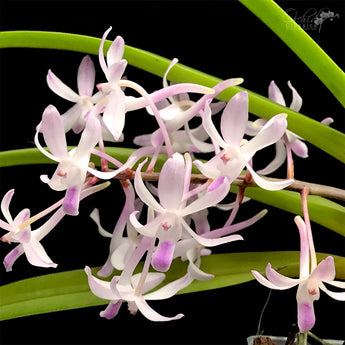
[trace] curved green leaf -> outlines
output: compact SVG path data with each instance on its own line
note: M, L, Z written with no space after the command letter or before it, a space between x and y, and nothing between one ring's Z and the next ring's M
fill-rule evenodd
M345 135L306 116L295 112L247 89L249 97L249 111L256 115L267 119L279 113L284 113L288 114L288 128L299 135L306 140L341 161L345 163L345 146L344 148ZM26 47L33 48L60 49L75 51L91 54L98 54L98 50L100 39L92 37L80 35L55 32L29 31L9 31L7 32L0 32L0 48ZM125 51L124 58L127 59L129 64L159 76L163 76L171 61L160 56L134 47L126 46ZM212 87L222 80L220 79L181 64L176 64L169 74L169 79L174 82L188 82L197 83ZM239 87L231 87L220 94L217 98L224 101L228 101L235 93L246 89ZM111 45L110 41L105 41L105 50Z
M97 298L90 292L85 272L81 269L71 271L49 274L12 283L0 287L0 320L3 320L32 315L99 305L106 305L108 301ZM254 279L250 270L257 270L263 273L268 262L282 274L297 278L299 270L299 252L257 252L255 253L214 254L203 258L201 268L206 272L211 273L216 276L208 281L196 281L179 293L189 293L219 288L247 282ZM165 284L182 276L186 271L187 263L176 259L166 275ZM345 279L345 258L334 255L337 273L337 279ZM325 258L328 254L318 254L319 261ZM93 269L93 273L96 274L97 269Z
M345 108L345 94L344 90L345 82L345 74L325 52L321 48L289 15L272 0L238 0L245 6L274 32L312 71L327 87Z

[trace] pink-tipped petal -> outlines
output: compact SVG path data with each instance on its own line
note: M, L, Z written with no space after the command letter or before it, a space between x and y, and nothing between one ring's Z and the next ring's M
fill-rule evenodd
M308 156L308 148L306 144L302 141L300 139L296 139L295 141L291 143L291 148L294 153L298 156L302 158L307 158Z
M269 281L276 286L276 288L281 290L288 289L299 284L300 280L298 279L294 279L287 277L284 276L272 269L271 264L269 263L266 268L266 276Z
M92 59L88 55L83 58L81 63L78 69L77 82L79 95L82 96L86 96L91 97L94 89L95 83L95 68Z
M320 281L329 282L333 281L335 277L336 272L335 271L335 266L334 259L332 256L328 256L328 257L320 262L316 268L312 271L310 275L310 279L316 279Z
M108 97L108 103L105 110L103 115L103 119L104 123L112 135L114 136L115 140L119 140L121 136L124 127L126 110L125 103L125 95L119 88L111 93Z
M127 61L126 60L122 60L118 62L109 67L106 73L106 77L107 79L111 84L112 86L112 83L117 83L121 78L125 70L127 65Z
M85 157L90 157L91 151L99 141L101 137L101 126L99 121L96 117L89 116L86 122L85 128L82 134L78 145L73 155L73 161L77 162L78 161Z
M143 166L146 162L146 159L143 163L139 164L139 165L136 171L134 181L134 186L137 193L141 200L148 206L158 212L163 213L165 212L165 210L157 201L148 190L144 184L144 183L141 176L141 170Z
M307 231L305 223L301 217L297 215L294 219L294 220L298 228L300 236L300 272L299 274L300 278L305 278L309 276L310 254L309 249L309 245L307 235Z
M53 155L61 160L67 158L68 154L65 134L63 122L59 113L57 109L54 106L50 105L43 111L42 120L40 128L40 132L42 132L46 144Z
M190 274L186 274L186 275L180 278L165 285L159 289L151 293L147 294L144 296L146 300L158 300L167 299L173 296L179 291L188 286L193 280L190 276Z
M12 217L9 211L9 206L13 196L15 190L13 188L6 193L1 202L1 211L6 220L10 225L13 221Z
M60 80L51 70L49 70L47 76L46 80L49 87L52 91L61 97L72 102L78 103L79 99L79 95L77 94Z
M135 302L136 302L137 306L142 314L148 319L152 321L158 321L162 322L176 320L181 318L185 315L181 314L177 314L176 316L172 317L166 317L161 315L152 309L147 303L144 298L145 297L140 297L138 298L137 298Z
M229 179L225 176L219 176L216 180L212 182L208 188L206 193L193 202L183 209L182 214L184 216L200 211L200 210L208 208L217 204L222 200L223 200L230 190L230 183Z
M124 53L125 45L123 38L121 36L117 36L113 42L108 50L107 55L107 61L108 67L112 66L115 63L119 62L122 58Z
M330 296L332 298L336 300L343 301L345 301L345 292L335 292L328 290L324 284L322 283L319 284L320 289ZM332 282L327 282L330 284L335 286L340 287L337 283L345 283L343 282L338 282L334 281ZM345 284L344 286L341 288L345 288Z
M292 85L290 81L288 81L288 85L292 92L292 101L290 105L290 108L295 111L298 112L300 111L303 102L301 97L296 90Z
M108 34L112 29L112 27L109 27L104 33L102 37L101 43L100 44L98 53L99 61L101 68L105 74L108 68L105 61L104 52L104 43Z
M286 106L286 104L283 96L280 90L273 80L271 82L268 89L268 91L269 99L275 102L284 106Z
M207 247L211 247L226 243L233 242L231 241L243 240L243 237L239 235L233 235L227 236L220 238L211 239L201 236L197 235L190 226L186 223L184 219L181 220L183 227L190 236L191 236L200 244Z
M220 126L222 135L226 143L236 146L240 146L241 141L244 135L248 120L248 103L249 103L247 91L243 91L234 95L229 101L224 110L221 118L221 122Z
M182 154L175 153L172 158L169 158L165 163L161 171L158 183L158 194L161 205L166 209L172 210L176 210L180 207L183 196L184 186L185 167L185 163Z
M52 261L47 254L40 242L34 239L31 239L31 241L27 243L23 243L23 247L25 252L25 254L28 260L32 265L40 267L51 267L56 268L57 264L53 263Z
M280 181L270 181L265 179L261 177L253 170L249 164L245 164L247 169L251 174L253 179L257 185L264 189L273 191L280 190L281 190L292 184L295 180L291 179Z
M85 269L88 279L88 283L91 290L93 294L100 298L110 300L115 300L120 299L120 296L114 293L110 286L110 282L101 280L93 276L91 270L87 265Z
M255 152L264 148L276 142L281 139L284 134L286 130L287 125L286 114L278 114L270 119L264 126L257 135L244 145L240 149L243 154L247 154Z

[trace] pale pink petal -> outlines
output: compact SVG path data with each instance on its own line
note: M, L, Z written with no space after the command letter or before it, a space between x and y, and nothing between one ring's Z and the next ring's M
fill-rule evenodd
M293 86L292 86L290 81L288 81L288 85L292 92L292 101L290 105L290 109L295 110L293 111L299 112L302 106L302 102L303 102L301 97Z
M6 272L8 272L12 271L12 267L16 260L24 253L24 249L22 244L19 244L5 256L3 263L6 270Z
M186 274L186 275L165 285L159 289L153 292L147 294L143 297L147 300L160 300L167 299L173 296L178 292L189 285L193 280L190 275L191 274Z
M120 299L120 296L113 291L110 286L111 283L107 281L104 281L93 276L91 270L88 266L85 266L85 271L88 277L88 281L90 289L94 295L95 295L100 298L110 300L116 300Z
M309 273L310 257L309 245L307 235L307 231L305 223L301 217L297 215L294 219L294 220L298 228L300 236L300 272L299 274L300 278L304 278L309 277Z
M78 103L79 99L79 95L66 85L50 70L49 69L46 80L49 87L52 91L61 97L72 102Z
M320 289L330 296L332 298L336 300L343 301L345 301L345 292L336 292L328 290L324 284L322 283L319 284ZM328 282L329 284L334 285L333 282ZM341 283L345 283L343 282L338 282ZM345 287L345 286L343 287L344 289Z
M59 113L57 109L54 106L50 105L43 111L42 119L40 127L40 131L43 135L45 142L52 154L56 157L60 159L64 159L68 157L67 145L65 135L64 127L63 122Z
M141 171L142 167L146 162L146 160L140 164L139 165L135 172L134 185L136 191L140 199L148 206L158 212L163 213L165 212L165 210L157 201L148 190L144 184L141 175Z
M278 287L268 280L261 274L257 271L256 270L252 270L251 272L257 281L261 284L268 288L272 289L276 289L280 290L281 288Z
M320 281L329 282L333 281L336 273L335 270L334 258L332 256L328 256L328 257L320 262L316 268L312 271L310 275L310 279L316 279Z
M32 238L30 242L26 243L22 243L27 259L32 265L42 267L53 267L53 268L57 267L57 264L53 263L51 259L48 256L46 252L40 242Z
M328 126L334 122L334 119L330 117L328 117L324 119L320 122L323 124Z
M175 153L172 158L168 159L163 166L161 171L158 183L158 194L160 202L163 208L171 210L177 210L180 206L182 201L184 188L185 164L183 156L181 154Z
M147 303L144 298L145 297L139 297L137 298L136 298L135 302L141 313L148 319L152 321L159 321L161 322L175 320L182 318L185 315L181 314L177 314L176 316L172 317L166 317L161 315L152 309Z
M222 135L225 142L232 145L236 146L240 146L241 141L244 135L248 120L248 103L249 103L247 91L243 91L234 95L229 101L224 110L221 118L221 122L220 126Z
M273 269L272 268L270 262L266 267L266 276L269 281L276 286L276 289L285 290L283 289L288 289L299 284L300 280L299 279L295 279L284 276L277 272Z
M145 281L143 285L142 292L143 294L149 291L150 291L159 285L165 278L165 274L163 273L149 272L145 278ZM134 289L138 286L142 273L138 273L138 274L133 275L131 279L131 283Z
M83 109L81 105L78 103L73 105L70 109L63 114L61 116L66 134L69 130L73 128L73 130L77 135L84 127L84 123L85 121L82 113Z
M264 126L257 135L248 142L239 148L243 154L247 154L255 152L276 142L283 136L286 130L287 125L286 114L278 114L270 119Z
M302 141L300 139L296 139L295 141L291 143L291 148L294 153L298 156L302 158L307 158L308 156L308 148L306 144Z
M1 202L1 211L6 220L10 225L13 221L12 217L9 211L9 206L13 196L15 190L13 188L6 193Z
M280 90L273 80L271 82L268 89L268 91L269 99L275 102L284 106L286 106L286 104L283 96Z
M103 116L103 120L105 124L113 136L114 136L115 140L119 140L123 130L125 121L125 115L126 111L125 102L125 94L119 89L112 92L108 97L108 103L104 112Z
M94 89L95 81L95 68L92 59L87 54L82 60L81 64L79 65L77 79L78 91L80 96L86 96L91 97Z
M91 212L90 217L96 224L98 227L98 231L101 236L110 238L112 237L112 233L110 233L104 229L101 225L100 221L99 210L96 208Z
M187 251L187 258L189 262L188 268L188 272L192 278L201 281L205 281L214 278L214 275L203 272L200 268L200 261L201 263L200 256L200 249L198 248L193 247Z
M107 67L104 56L104 43L108 34L112 29L112 27L108 27L110 28L106 30L103 35L102 38L99 48L98 56L99 58L99 62L102 69L105 74L106 72L108 67Z
M295 180L291 179L280 181L270 181L263 178L258 175L251 167L248 163L246 163L246 167L249 172L250 172L255 183L259 186L264 189L273 191L280 190L281 190L292 184Z
M92 116L88 116L86 123L85 128L82 134L78 145L72 157L73 161L76 162L81 159L85 157L90 157L91 151L99 141L101 137L101 126L99 120Z
M150 222L148 222L145 226L140 223L136 218L137 210L130 215L129 219L134 228L141 234L145 236L151 237L155 237L157 233L159 225L160 227L161 225L164 220L164 214L161 215L156 217L155 219Z
M216 205L222 200L223 200L230 190L230 183L229 179L225 176L221 176L214 180L207 189L207 192L187 206L182 210L181 215L185 216Z
M107 52L107 61L108 67L112 66L115 63L119 62L122 58L124 53L125 45L123 38L121 36L117 36L111 45Z
M112 83L117 83L121 78L125 70L127 65L127 61L126 60L122 60L118 62L109 67L106 73L107 80L109 81L111 86L114 84Z
M213 124L211 116L212 116L211 111L209 104L210 104L211 100L207 100L205 104L205 108L202 117L202 122L205 130L212 140L218 145L223 148L227 147L228 145L220 135L214 124Z
M184 219L182 219L181 222L183 227L187 232L190 235L200 244L207 247L211 247L226 243L233 242L231 241L243 240L243 237L239 235L232 235L220 238L211 239L201 236L197 235L190 226L186 223Z

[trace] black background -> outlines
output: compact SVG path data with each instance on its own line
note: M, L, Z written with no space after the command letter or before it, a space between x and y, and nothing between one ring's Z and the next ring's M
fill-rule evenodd
M344 110L327 89L299 59L263 24L237 1L0 1L0 30L40 30L70 32L100 37L109 26L113 27L108 39L121 35L128 45L148 50L171 59L177 57L181 63L224 79L232 77L244 77L244 88L266 95L269 82L274 79L290 103L291 95L286 83L290 79L304 100L301 112L319 121L328 116L335 118L334 128L344 130ZM117 344L128 343L243 344L246 337L256 332L259 316L269 291L254 281L243 285L180 296L150 304L164 315L186 314L182 320L168 323L151 323L138 313L134 318L123 305L118 316L110 321L100 318L98 314L102 307L88 308L0 322L0 344ZM80 53L29 49L5 49L0 52L0 110L1 150L32 147L35 128L45 107L54 103L62 113L70 104L61 100L48 89L44 80L49 68L75 90L77 68L84 55ZM107 255L107 240L100 237L88 215L95 206L101 207L103 227L111 230L123 199L121 193L113 186L103 193L104 200L100 206L96 195L83 203L78 217L66 217L43 242L51 258L59 264L57 271L102 265ZM298 250L299 244L298 232L293 222L293 215L269 208L269 215L252 228L243 231L245 242L221 247L215 251L280 250ZM0 190L2 195L14 187L16 191L11 208L14 214L27 206L35 213L48 206L51 200L56 200L56 194L40 183L38 175L53 172L53 166L1 168ZM324 23L320 32L308 30L311 35L342 69L344 69L344 1L279 1L283 9L294 8L301 16L310 9L322 10L328 8L341 17ZM309 160L295 159L296 179L344 187L344 170L342 164L309 144ZM265 333L286 335L292 323L296 321L295 288L288 291L273 291L262 324ZM321 293L321 298L315 305L317 322L313 330L320 337L344 339L344 304ZM317 251L344 255L344 238L312 223ZM10 274L0 267L1 285L24 278L47 273L45 269L33 268L21 257ZM129 66L125 72L129 79L136 81L150 91L161 88L161 79ZM126 140L148 128L139 113L127 115ZM242 208L239 217L245 218L264 206L253 202ZM96 82L104 81L96 56L92 56L97 68ZM9 247L3 243L0 249L1 259L8 253Z

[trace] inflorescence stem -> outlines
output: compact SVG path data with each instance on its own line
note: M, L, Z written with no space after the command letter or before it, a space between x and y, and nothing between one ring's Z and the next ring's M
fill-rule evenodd
M292 184L284 189L299 192L308 187L309 195L316 195L329 198L345 201L345 190L339 188L318 184L303 181L295 180ZM243 175L233 181L232 184L233 186L246 187L257 187L257 184L253 181L248 183L245 179L245 175ZM146 181L158 181L160 173L158 172L141 172L142 179ZM201 174L191 174L191 183L198 184L207 182L210 179ZM131 169L127 169L127 170L119 174L113 178L122 180L127 179L134 179L134 173ZM282 179L273 178L265 177L268 181L282 181Z

